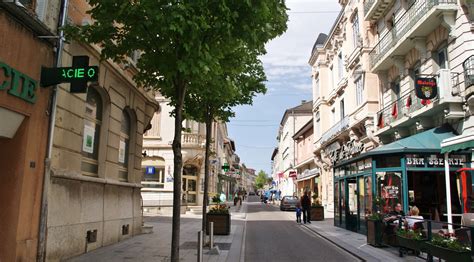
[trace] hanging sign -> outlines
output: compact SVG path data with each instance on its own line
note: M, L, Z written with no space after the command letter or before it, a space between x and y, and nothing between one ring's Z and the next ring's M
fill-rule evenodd
M381 194L383 198L388 199L393 199L398 198L399 191L399 187L394 185L387 185L382 188L382 194Z
M146 175L151 175L155 174L155 167L153 166L147 166L146 169Z
M350 158L359 154L364 150L364 146L361 142L353 140L350 140L344 144L338 149L333 150L329 152L329 157L332 161L334 163L346 159Z
M415 80L415 92L417 97L424 100L431 99L435 98L437 95L437 85L436 78L430 77L432 78L422 77L417 77Z

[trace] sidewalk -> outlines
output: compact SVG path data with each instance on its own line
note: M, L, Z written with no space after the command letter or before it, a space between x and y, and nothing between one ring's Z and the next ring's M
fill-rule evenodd
M153 226L153 233L139 235L115 244L109 245L79 256L73 258L67 261L81 262L96 261L112 262L119 261L170 261L172 226L172 216L155 216L153 217L144 217L145 223ZM242 206L234 206L229 201L226 205L230 206L231 218L231 231L230 235L224 236L215 236L214 241L220 250L220 255L212 255L208 254L209 248L203 248L203 260L211 262L236 262L240 261L244 228L244 221L246 217L246 202L243 202ZM180 238L180 261L186 261L193 262L197 261L197 232L201 229L202 221L202 215L185 214L181 215Z
M303 226L325 239L329 241L350 253L358 257L364 261L382 261L386 262L391 261L426 261L423 259L412 255L404 256L403 258L399 257L398 248L390 247L377 248L367 244L366 236L362 234L357 233L341 228L334 226L334 219L327 219L323 221L312 221L311 224L304 224Z

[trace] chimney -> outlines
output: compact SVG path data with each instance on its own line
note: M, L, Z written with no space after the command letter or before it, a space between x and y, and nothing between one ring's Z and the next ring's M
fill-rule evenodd
M307 102L306 100L301 100L301 104L303 104Z

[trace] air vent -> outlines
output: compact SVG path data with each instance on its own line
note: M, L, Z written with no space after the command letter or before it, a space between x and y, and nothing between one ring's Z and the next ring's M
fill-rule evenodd
M97 240L97 230L90 230L88 231L87 232L86 238L87 242L88 243L95 243Z
M122 235L128 235L129 233L129 224L125 225L123 225L122 228Z

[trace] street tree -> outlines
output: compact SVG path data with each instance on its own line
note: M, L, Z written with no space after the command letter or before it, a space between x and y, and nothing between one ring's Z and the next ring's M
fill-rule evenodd
M267 174L262 170L260 170L256 178L256 187L259 189L261 189L267 184L268 178Z
M210 147L212 131L212 125L214 121L228 122L229 118L235 115L232 108L238 105L248 104L252 104L253 97L259 93L265 93L266 89L264 83L266 79L262 63L257 57L257 53L247 49L244 44L235 48L235 49L224 56L221 63L221 67L219 71L214 71L215 77L210 78L201 88L195 89L199 93L189 94L185 100L184 114L186 118L192 119L206 124L206 129L204 185L204 189L202 219L202 230L206 230L206 224L209 187L209 167Z
M137 72L133 78L139 86L155 89L171 100L170 104L175 107L174 114L175 119L174 136L172 147L174 156L173 215L171 253L171 261L179 261L180 208L181 204L181 177L182 163L181 142L184 99L188 92L192 94L194 88L200 88L200 84L193 85L193 83L205 83L214 70L219 70L221 58L235 47L235 42L242 43L249 49L260 55L265 53L265 43L279 35L286 30L287 14L284 0L244 0L240 1L224 0L215 1L201 0L186 1L178 0L142 0L138 1L120 0L107 1L101 0L88 0L91 8L88 12L93 20L93 24L73 26L67 30L69 35L83 42L97 44L101 47L101 57L120 63L128 62L128 56L138 50L141 55L136 64Z

